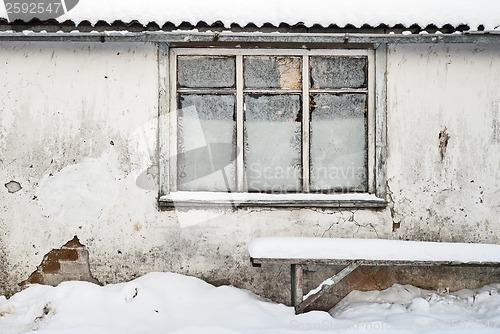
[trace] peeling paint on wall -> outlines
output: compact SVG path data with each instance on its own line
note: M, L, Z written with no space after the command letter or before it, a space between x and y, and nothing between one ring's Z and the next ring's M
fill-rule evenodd
M497 117L492 107L499 99L500 73L500 48L494 45L392 45L388 49L388 85L387 89L388 107L388 151L387 174L394 202L393 215L402 223L393 237L404 239L498 243L500 236L500 207L497 202L500 197L500 184L496 176L500 160L500 147L495 142L495 131L493 125ZM488 229L484 228L487 221L491 222Z
M14 196L3 186L0 191L0 276L3 292L13 290L47 259L63 268L60 261L52 261L51 249L58 250L75 234L90 254L88 264L91 274L102 284L124 281L151 271L170 271L196 276L216 284L230 284L251 290L276 301L288 302L289 267L271 267L262 271L251 267L246 246L253 238L265 236L307 236L410 239L473 242L500 242L500 190L498 125L498 112L494 114L500 83L500 46L452 45L390 45L387 57L387 174L390 206L379 210L251 208L233 210L223 208L158 211L158 125L167 123L158 119L158 66L156 45L137 43L39 43L1 42L0 61L3 87L0 91L0 151L0 177L2 184L14 178L23 186ZM362 283L369 287L383 286L383 272L365 271L360 274ZM414 271L398 272L395 276L404 278L406 283L430 281ZM449 137L443 157L446 169L440 160L438 135L445 126ZM457 271L450 277L433 283L462 285ZM475 280L478 284L497 277L492 269ZM339 286L338 295L348 290ZM320 282L324 277L311 273Z
M441 160L442 161L443 161L445 157L449 139L450 139L450 134L449 136L446 126L444 129L439 132L439 152Z
M91 274L89 266L89 253L84 245L81 244L77 236L58 249L53 249L44 256L42 263L38 266L37 270L32 273L27 280L23 281L19 285L23 286L27 284L43 284L55 286L64 281L77 280L99 283Z
M12 181L5 183L5 187L6 187L9 193L15 193L21 190L22 188L21 184L19 182L12 180Z
M0 282L4 282L3 285L9 279L7 263L7 258L5 250L5 246L3 242L3 236L4 235L0 234ZM1 291L0 294L4 294L9 291ZM6 290L8 289L7 285L6 287L2 288Z

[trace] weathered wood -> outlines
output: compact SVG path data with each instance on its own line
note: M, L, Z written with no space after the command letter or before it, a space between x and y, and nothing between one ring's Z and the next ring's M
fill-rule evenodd
M251 262L255 265L266 264L287 264L316 265L336 265L340 266L344 265L348 265L354 260L362 262L362 265L367 266L461 266L465 267L470 266L485 266L500 267L500 263L494 262L470 262L448 261L401 261L379 260L353 259L292 259L270 258L251 258Z
M160 191L160 195L168 194L170 190L169 184L170 176L169 163L168 163L170 155L170 144L168 140L169 137L170 121L169 113L170 109L170 91L169 50L167 43L158 43L158 77L159 93L158 97L159 119L159 134L158 138L159 144L158 156L160 170L159 168Z
M188 200L184 201L180 200L173 200L163 199L160 197L158 204L159 206L164 208L175 207L217 207L232 206L244 208L247 207L282 207L301 208L305 207L328 208L384 208L388 205L386 201L347 200L338 200L324 201L306 200L302 201L292 200L281 200L277 201L269 200L249 200L245 201L231 200L217 200L213 199L209 200Z
M344 268L339 272L337 274L322 282L318 288L313 290L306 295L298 304L296 299L295 301L295 308L296 314L302 313L306 308L323 295L331 288L362 264L361 262L357 261L352 261L349 265ZM316 292L312 291L319 290Z
M178 131L177 122L177 108L176 99L170 98L176 94L177 84L177 76L175 75L177 66L177 58L173 50L170 50L168 63L169 69L169 98L170 96L168 114L165 118L168 118L168 128L164 129L160 128L160 136L165 136L164 140L168 142L168 160L166 161L168 170L169 179L162 182L169 184L168 185L168 192L162 193L165 194L177 190L177 129Z
M380 260L348 259L309 259L305 258L301 259L271 258L251 258L251 262L254 267L259 267L263 264L289 264L291 267L291 302L294 307L297 314L301 313L309 306L327 291L359 266L361 265L368 266L450 266L473 267L481 266L500 267L500 262L471 262L449 261L402 261ZM338 273L320 284L319 290L315 288L304 297L302 288L303 278L303 265L323 265L346 266ZM312 291L318 290L316 293Z
M303 296L303 291L302 287L303 281L303 269L301 265L293 264L291 266L291 301L292 305L296 306L300 304L302 302Z
M244 153L243 155L244 149L244 95L243 91L244 87L243 55L237 55L236 58L236 124L236 139L237 151L238 153L236 159L236 188L239 191L244 191L245 186L245 182ZM236 204L232 203L231 207L236 208Z
M27 34L22 32L17 33L7 32L0 33L0 41L37 41L70 42L136 42L140 43L149 42L161 42L172 43L172 46L185 45L200 43L212 44L229 43L296 43L300 44L317 43L333 44L342 47L362 44L385 43L475 43L500 44L500 33L494 31L482 32L466 32L459 34L414 34L410 35L396 34L387 34L337 33L263 33L205 32L180 32L148 31L146 32L77 32L59 33L31 32Z
M375 50L375 116L375 164L374 168L375 182L375 194L381 198L386 198L387 192L386 169L385 165L387 160L387 89L387 45L381 42Z
M303 75L302 96L302 110L308 112L302 112L302 148L303 152L302 157L302 187L304 192L310 192L310 158L310 134L311 130L310 119L310 82L309 73L310 69L309 60L309 56L304 55L302 59L302 71Z

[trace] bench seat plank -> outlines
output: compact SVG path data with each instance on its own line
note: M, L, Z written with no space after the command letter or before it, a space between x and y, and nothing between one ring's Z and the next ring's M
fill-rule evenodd
M264 263L279 259L282 262L307 264L311 263L326 264L345 264L353 260L362 260L364 265L379 265L383 263L390 265L406 265L410 262L415 265L454 265L465 264L498 265L500 261L500 245L491 244L430 242L375 239L316 238L309 237L268 237L254 239L249 245L249 252L255 263Z
M463 267L472 266L485 266L500 267L500 262L480 262L440 261L405 261L383 260L368 260L352 259L364 266L459 266ZM258 267L264 264L282 264L289 265L293 264L308 265L321 265L344 266L349 265L353 260L321 259L289 258L255 258L251 257L251 261L254 267Z
M458 266L500 266L500 245L492 244L428 242L375 239L310 238L305 237L269 237L254 239L249 245L250 258L253 265L258 266L265 264L286 264L291 266L291 302L297 313L301 313L312 303L359 266ZM345 266L337 274L328 279L304 296L303 291L303 266L311 264Z

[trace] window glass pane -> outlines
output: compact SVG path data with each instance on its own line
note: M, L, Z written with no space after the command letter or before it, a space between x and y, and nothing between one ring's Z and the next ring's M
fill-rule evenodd
M301 89L301 64L302 62L300 57L270 56L246 56L244 59L244 76L245 88L261 89L262 88L289 89Z
M310 58L310 77L311 87L315 89L324 88L329 89L352 88L367 88L367 57L339 56L314 56Z
M278 193L300 191L301 187L301 99L299 95L247 95L245 99L245 168L248 191L274 192Z
M311 119L310 130L311 134L310 147L310 161L311 165L310 172L311 191L367 191L367 127L366 110L367 106L365 94L312 94L311 99Z
M179 56L177 61L178 71L178 86L181 88L235 88L235 57L217 56Z
M178 135L177 180L178 190L190 191L235 191L235 181L236 169L235 165L236 151L235 99L234 95L179 95L178 124Z

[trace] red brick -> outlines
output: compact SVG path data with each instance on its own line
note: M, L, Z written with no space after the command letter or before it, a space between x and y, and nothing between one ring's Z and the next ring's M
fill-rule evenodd
M69 241L60 248L84 248L84 244L83 246L79 241L79 240L76 235L72 240Z
M51 272L55 272L60 270L60 264L58 261L46 260L48 261L43 261L41 265L41 269L42 271L47 273Z

